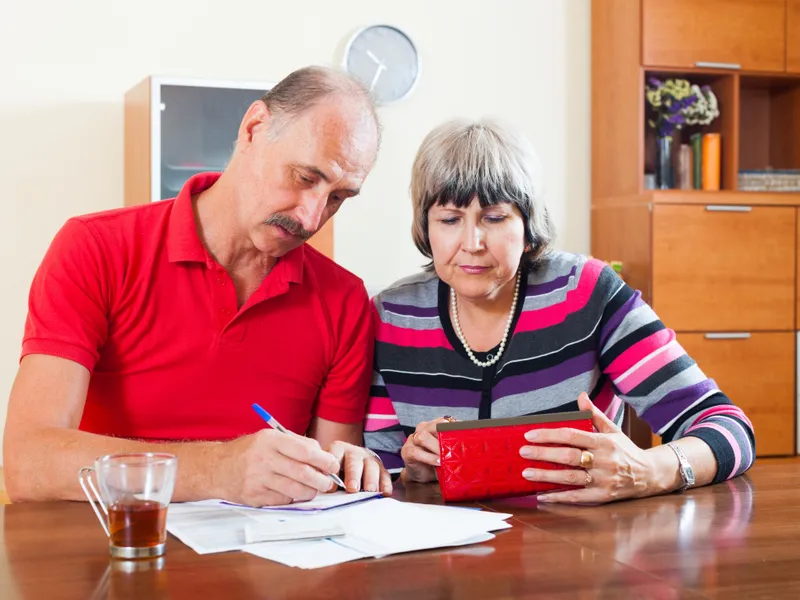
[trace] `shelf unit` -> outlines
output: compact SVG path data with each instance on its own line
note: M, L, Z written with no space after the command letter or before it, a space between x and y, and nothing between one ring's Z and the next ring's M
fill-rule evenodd
M755 426L759 457L798 454L798 346L800 342L800 253L799 193L739 191L739 171L766 169L800 169L800 0L592 0L592 255L608 260L622 260L624 279L644 296L705 373L748 414ZM645 84L650 76L687 78L691 83L711 85L720 104L720 117L702 132L719 132L722 140L720 191L645 189L645 173L653 169L656 139L646 123ZM630 412L628 433L640 446L647 447L660 441ZM684 140L697 129L681 131Z
M125 119L124 128L125 148L124 183L125 205L130 206L175 197L189 177L201 171L223 171L232 153L240 122L250 104L259 98L272 86L272 82L222 80L149 76L125 94ZM330 220L308 243L327 256L333 258L333 220Z

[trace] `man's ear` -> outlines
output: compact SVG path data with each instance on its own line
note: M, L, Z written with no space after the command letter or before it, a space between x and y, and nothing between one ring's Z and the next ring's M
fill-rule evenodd
M268 129L273 119L272 114L262 100L257 100L250 105L240 124L237 140L237 146L250 145L256 132Z

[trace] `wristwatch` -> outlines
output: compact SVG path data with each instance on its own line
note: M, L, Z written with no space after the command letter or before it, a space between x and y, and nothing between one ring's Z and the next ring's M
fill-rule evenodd
M665 444L672 449L676 455L679 461L679 472L682 482L682 487L677 491L683 491L695 485L695 476L691 465L682 449L678 445L673 442Z

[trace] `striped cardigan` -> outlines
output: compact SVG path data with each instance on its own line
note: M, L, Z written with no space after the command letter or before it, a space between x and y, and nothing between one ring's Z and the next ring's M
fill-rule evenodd
M521 282L518 305L508 345L499 363L483 369L470 361L454 332L448 312L448 287L431 271L401 280L373 298L376 329L375 368L365 428L365 444L380 455L390 472L402 470L401 447L418 423L448 414L460 420L514 416L577 410L577 395L586 390L597 407L619 425L624 415L625 402L666 441L692 435L705 441L712 450L718 464L715 483L740 474L750 468L755 456L755 438L750 420L717 387L679 345L674 332L663 325L651 308L604 263L577 255L555 252L530 270ZM482 361L490 353L475 353Z

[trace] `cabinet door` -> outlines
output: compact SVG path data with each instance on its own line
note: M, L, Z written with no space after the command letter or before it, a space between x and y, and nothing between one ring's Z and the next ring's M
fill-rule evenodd
M700 63L716 63L735 64L746 70L784 71L786 62L786 0L642 0L643 64L649 66L696 67Z
M786 35L786 70L790 72L800 73L800 0L787 0L787 7L786 14L787 18Z
M737 332L795 330L795 290L796 208L790 207L655 205L653 214L652 305L664 323L676 331L699 332Z
M677 338L679 342L707 376L715 380L721 391L743 410L754 426L758 456L791 455L795 450L795 334L791 332L781 333L754 333L740 339L710 339L704 334L678 334Z

